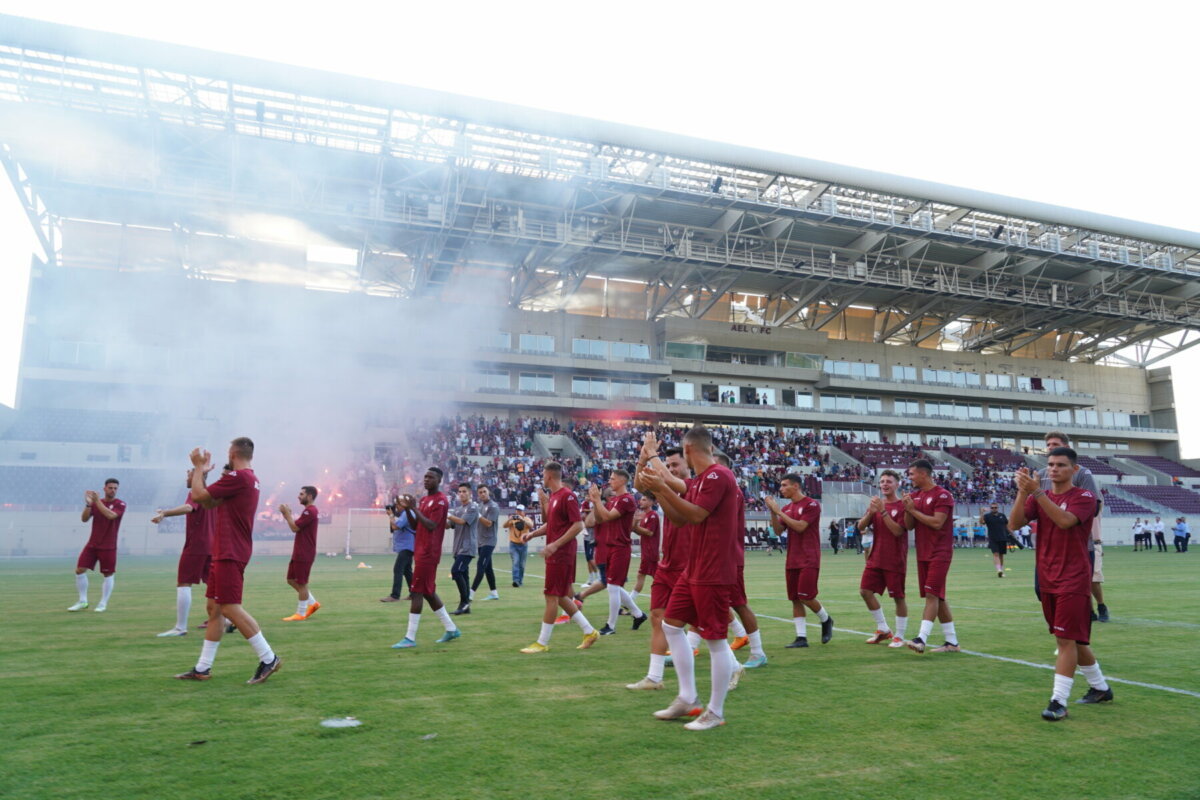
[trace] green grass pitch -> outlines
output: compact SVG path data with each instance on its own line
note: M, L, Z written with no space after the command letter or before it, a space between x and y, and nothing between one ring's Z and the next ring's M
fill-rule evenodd
M863 644L872 622L856 592L863 559L851 553L824 555L820 595L840 629L829 645L786 651L793 634L783 590L783 557L748 553L746 575L751 604L759 614L770 664L749 674L726 701L727 726L701 734L650 717L674 696L673 670L664 691L635 693L622 688L647 670L649 627L634 633L623 616L617 634L580 653L575 625L558 626L548 654L527 657L517 650L537 638L541 601L539 577L514 590L501 572L500 602L476 602L459 641L437 646L440 625L427 611L416 651L389 650L404 634L408 604L379 604L390 583L390 556L364 556L373 569L356 569L359 558L318 560L310 585L324 606L309 622L282 623L296 609L283 558L256 558L248 569L246 603L285 665L265 686L244 686L256 662L239 635L226 636L207 684L171 680L196 662L202 635L157 639L174 622L174 560L123 558L108 613L65 613L75 594L70 560L0 561L4 613L0 620L0 677L3 687L0 798L287 798L672 798L1189 798L1200 797L1200 601L1197 556L1108 550L1106 596L1114 621L1094 627L1093 644L1106 676L1159 687L1114 682L1115 704L1070 707L1070 718L1054 725L1039 719L1052 685L1051 670L971 654L918 654ZM1049 666L1054 646L1030 587L1033 554L1013 553L1006 578L996 579L987 550L956 551L948 585L962 646L980 653ZM320 719L357 716L361 728L322 729ZM438 584L448 601L454 592L445 558ZM697 659L701 696L708 694L708 658ZM584 610L599 627L607 604L589 602ZM200 622L203 604L200 586L190 621ZM910 597L913 635L921 605ZM542 561L534 556L527 571L540 576ZM1078 675L1072 701L1087 689ZM93 607L101 587L93 573Z

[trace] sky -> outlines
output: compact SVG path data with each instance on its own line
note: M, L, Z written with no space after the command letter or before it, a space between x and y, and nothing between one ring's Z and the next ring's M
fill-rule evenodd
M596 2L388 4L344 0L319 12L298 13L295 3L211 1L183 15L177 2L0 1L2 12L697 136L1196 231L1200 229L1195 192L1200 176L1194 141L1200 114L1191 89L1196 70L1192 40L1200 9L1166 2L840 3ZM1190 351L1174 359L1177 398L1194 395L1200 384L1200 353ZM1200 456L1200 424L1180 419L1186 456Z

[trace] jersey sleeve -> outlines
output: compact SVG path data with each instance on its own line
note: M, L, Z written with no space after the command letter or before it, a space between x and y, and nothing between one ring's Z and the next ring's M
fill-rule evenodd
M935 496L931 511L935 514L940 510L945 511L952 517L955 507L955 502L951 494L946 491L941 491Z
M231 472L224 475L215 483L207 486L207 490L213 499L225 499L234 496L244 489L246 485L244 480L239 476L237 472Z
M615 508L620 512L621 516L632 516L637 511L637 505L631 494L625 494L616 503Z
M573 493L568 493L564 504L563 513L569 526L577 522L582 521L581 509L578 500Z
M116 514L118 518L122 517L126 509L126 504L122 500L117 500L110 509L112 511Z
M808 523L808 528L805 530L815 530L819 528L821 511L821 506L819 502L813 501L806 506L803 511L800 518Z
M1025 517L1027 521L1033 521L1039 519L1040 515L1039 513L1040 509L1035 498L1031 497L1028 497L1025 503L1024 510Z
M304 530L317 522L317 515L312 506L307 506L300 516L296 521L297 527Z
M729 472L718 470L708 474L698 482L698 487L694 494L695 504L711 514L722 501L728 493L739 491Z
M1101 495L1094 476L1090 471L1086 472L1081 471L1078 475L1078 480L1077 487L1085 490L1093 495L1093 499L1098 499Z
M1097 500L1096 495L1089 491L1072 492L1073 496L1068 500L1066 510L1078 518L1080 526L1088 526L1097 511Z

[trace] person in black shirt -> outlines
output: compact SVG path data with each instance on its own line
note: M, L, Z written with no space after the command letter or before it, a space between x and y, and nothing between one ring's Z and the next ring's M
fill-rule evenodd
M993 502L988 513L980 515L980 522L986 526L989 546L992 553L998 578L1004 578L1004 557L1007 551L1009 535L1007 526L1008 520L1006 515L999 511L999 505Z

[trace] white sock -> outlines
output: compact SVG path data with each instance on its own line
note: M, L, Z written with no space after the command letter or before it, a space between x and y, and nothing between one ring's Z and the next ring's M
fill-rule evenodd
M548 624L543 622L541 625L541 631L536 643L544 646L548 646L554 627L553 623Z
M595 629L581 612L577 610L571 617L571 621L578 625L586 636L587 635L593 633Z
M932 630L933 625L933 621L922 619L920 625L918 637L924 642L928 642L928 638Z
M115 575L110 575L105 577L102 586L102 596L100 602L100 606L106 606L110 598L115 582Z
M907 626L908 619L907 617L895 616L895 626L894 635L903 639L905 635Z
M707 640L710 654L711 691L708 709L719 716L723 716L723 707L730 680L737 662L727 640L723 639Z
M649 680L660 683L663 681L665 666L665 656L659 655L651 654L649 671L647 676Z
M829 615L824 606L823 606L817 611L818 619L822 622L828 621Z
M608 628L615 630L622 600L622 591L621 587L611 584L606 587L607 589L609 601L609 613L607 623Z
M195 668L198 671L204 671L210 669L214 661L220 642L221 641L211 641L206 638L203 642L201 654Z
M689 631L686 635L688 645L690 650L694 650L698 649L701 638L699 633L694 631Z
M1068 702L1073 683L1073 677L1060 675L1056 673L1054 677L1054 686L1052 698L1065 706Z
M634 618L642 618L644 614L639 607L631 594L626 591L623 587L619 587L622 603L630 612Z
M761 637L761 630L756 630L755 632L748 634L749 642L752 656L765 656L765 652L763 649Z
M253 648L260 662L269 664L274 661L275 655L266 640L261 631L250 638L246 640Z
M793 620L795 627L797 637L802 637L806 638L806 617L793 617Z
M943 634L947 642L951 644L957 644L958 640L956 635L954 622L945 622L941 624Z
M732 633L735 638L745 637L747 634L746 630L740 619L735 615L730 623L730 628Z
M187 621L192 600L192 591L190 586L177 587L177 621L175 627L176 630L187 630Z
M1078 670L1086 679L1090 687L1102 691L1106 691L1110 688L1101 672L1098 661L1090 666L1078 666Z
M310 607L317 603L315 596L310 590L308 598L305 602L306 607Z
M635 589L634 591L630 592L629 591L629 596L631 599L635 601L639 594L639 592Z
M434 613L442 623L445 631L449 632L457 630L456 626L449 613L448 608L444 605Z
M79 595L79 601L83 603L87 603L87 595L89 583L88 577L86 573L76 574L75 579Z
M296 614L302 616L306 613L308 605L308 601L304 600L300 600L298 603Z
M694 703L697 696L694 671L694 657L684 628L670 625L664 622L662 627L667 639L669 648L672 652L676 675L679 682L679 697L689 703Z
M889 632L890 630L886 621L882 608L878 608L870 611L875 622L876 630L883 632Z
M421 619L421 614L410 612L407 630L405 638L415 642L417 635L419 626Z

